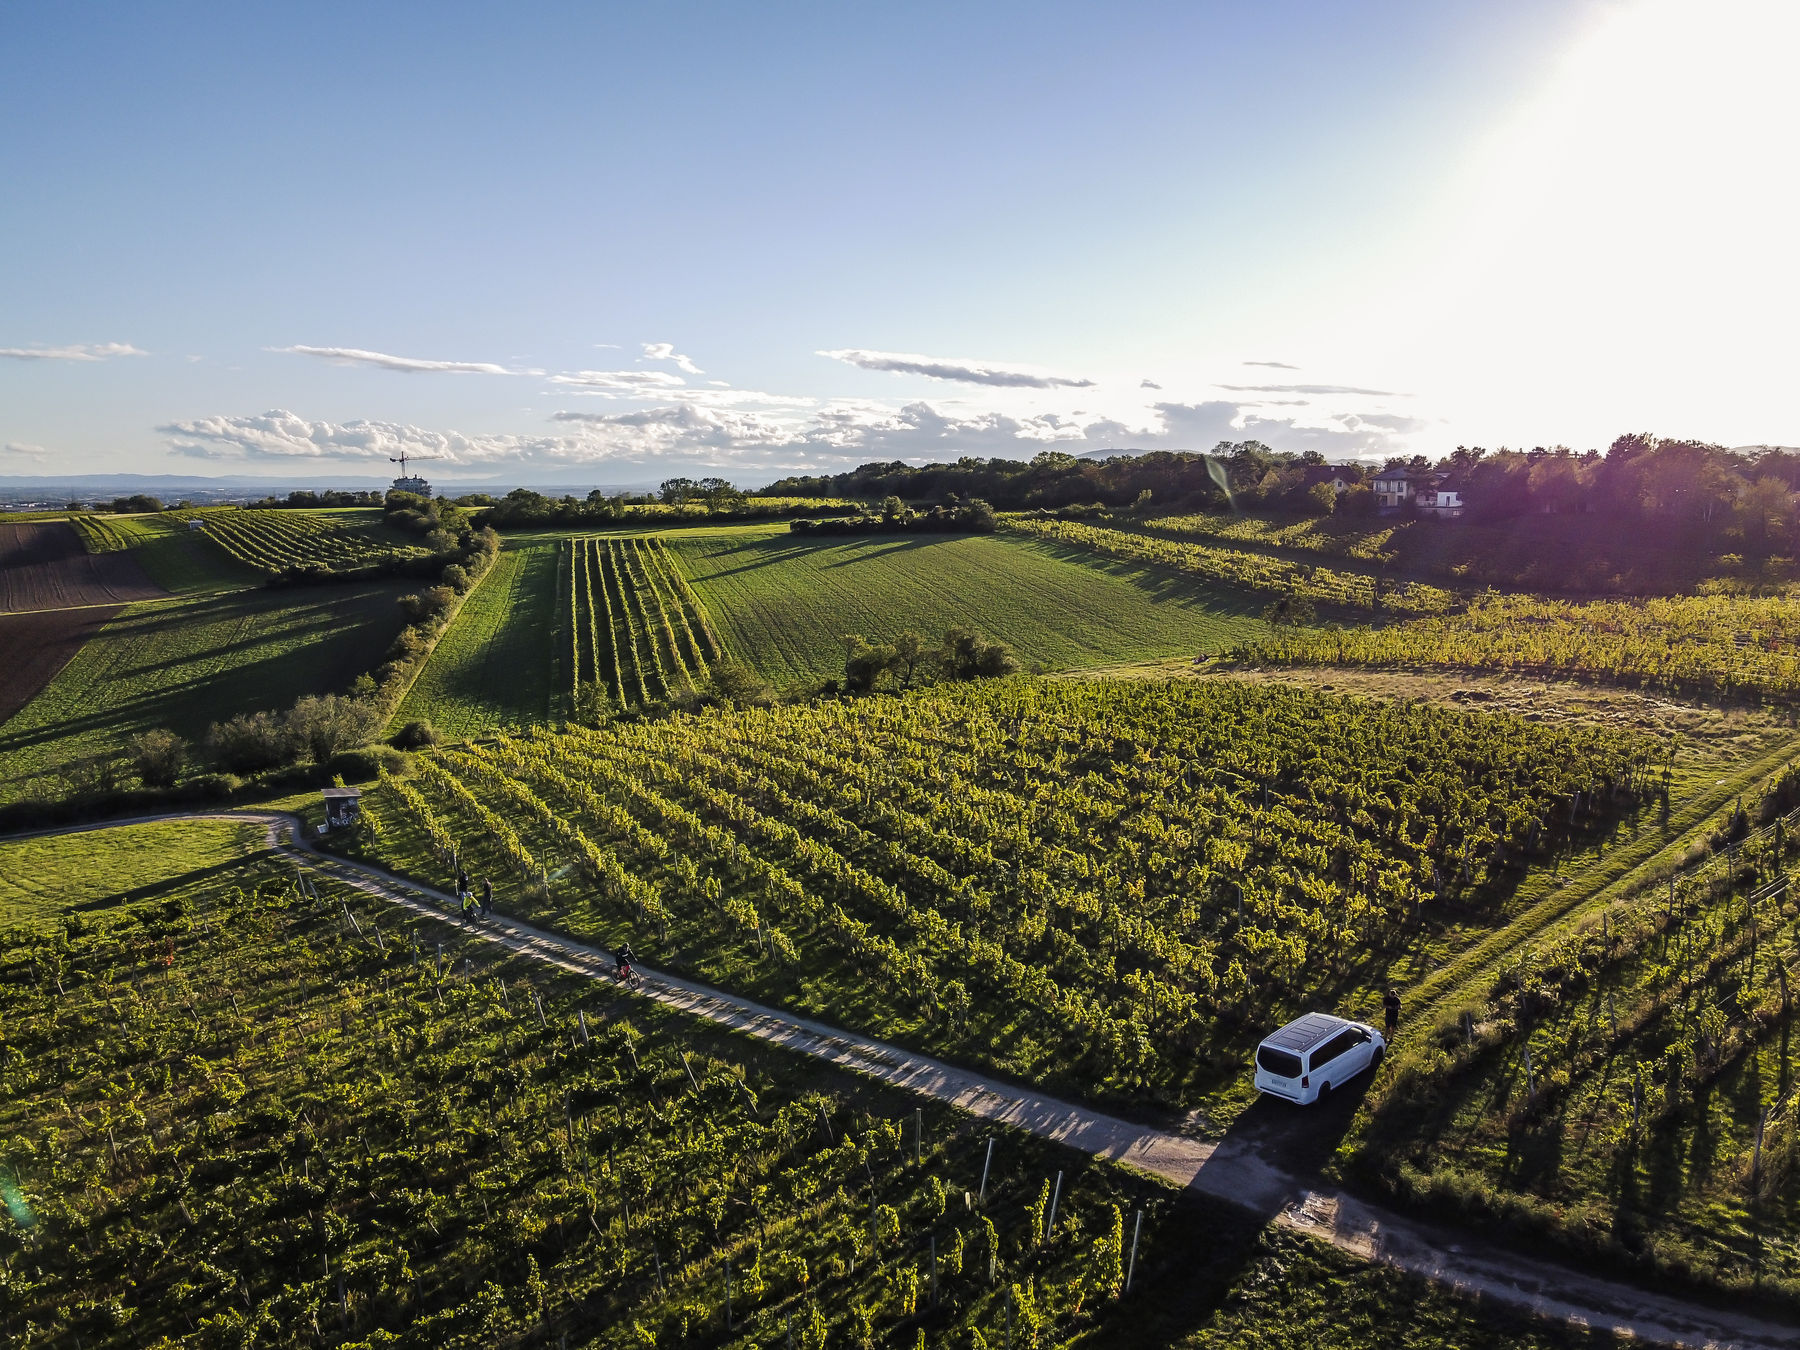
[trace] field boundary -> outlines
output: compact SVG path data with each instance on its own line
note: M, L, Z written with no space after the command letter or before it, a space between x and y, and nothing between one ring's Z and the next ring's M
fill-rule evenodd
M1204 1142L1126 1122L1089 1107L1030 1091L882 1042L780 1011L645 967L635 993L681 1012L910 1091L1261 1214L1282 1227L1317 1238L1355 1256L1425 1278L1475 1300L1492 1300L1526 1313L1638 1339L1686 1347L1734 1346L1746 1350L1797 1350L1800 1333L1731 1309L1710 1308L1488 1246L1481 1241L1365 1203L1339 1191L1311 1187L1266 1162L1248 1144ZM216 819L260 822L266 827L271 850L422 918L454 924L451 896L366 864L321 854L306 840L304 823L287 812L249 810L175 813L71 826L0 838L0 842L158 821ZM610 975L610 958L592 947L500 915L478 923L473 934L513 953L597 980Z

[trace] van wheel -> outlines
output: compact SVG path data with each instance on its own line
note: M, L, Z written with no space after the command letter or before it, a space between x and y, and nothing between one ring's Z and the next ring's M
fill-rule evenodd
M1315 1099L1315 1104L1323 1104L1328 1100L1333 1089L1328 1081L1321 1084Z
M1378 1070L1383 1062L1385 1055L1385 1047L1376 1048L1371 1058L1370 1066L1372 1071Z

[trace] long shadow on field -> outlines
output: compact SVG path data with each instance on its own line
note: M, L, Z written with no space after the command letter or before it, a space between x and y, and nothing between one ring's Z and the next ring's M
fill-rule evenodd
M736 566L718 568L694 577L696 581L708 581L747 572L786 561L798 556L815 551L820 545L812 543L795 543L779 537L735 542L726 549L707 555L708 561L748 553L759 555L755 559Z
M1220 581L1209 580L1146 562L1131 562L1110 558L1078 547L1045 540L1030 540L1029 545L1042 549L1062 561L1103 572L1129 583L1150 597L1154 603L1197 604L1216 612L1247 617L1260 617L1268 602L1268 595Z
M67 906L72 911L91 911L149 899L176 891L210 877L241 870L250 859L245 857L229 859L124 891L101 896Z

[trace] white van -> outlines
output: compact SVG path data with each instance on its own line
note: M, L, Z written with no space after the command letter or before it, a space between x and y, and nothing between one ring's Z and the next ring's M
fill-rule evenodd
M1256 1051L1255 1086L1259 1091L1300 1104L1314 1103L1355 1075L1380 1061L1385 1051L1385 1038L1372 1027L1323 1013L1307 1013L1264 1039Z

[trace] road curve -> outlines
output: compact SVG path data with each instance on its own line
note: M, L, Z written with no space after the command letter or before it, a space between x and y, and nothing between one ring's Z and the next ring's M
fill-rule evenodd
M643 967L635 992L674 1009L948 1104L976 1115L1151 1174L1207 1196L1241 1206L1360 1257L1412 1273L1480 1301L1635 1339L1703 1350L1800 1350L1800 1330L1730 1309L1712 1308L1512 1253L1463 1234L1371 1205L1341 1191L1316 1188L1268 1163L1246 1145L1208 1143L1133 1124L1089 1107L1040 1094L920 1054L773 1009L704 985ZM366 864L319 853L305 837L298 818L282 812L217 810L176 813L56 828L35 834L65 834L171 819L245 820L266 825L271 848L380 900L419 916L453 923L453 897ZM581 975L611 979L612 959L597 949L501 915L481 921L474 934L513 953Z

